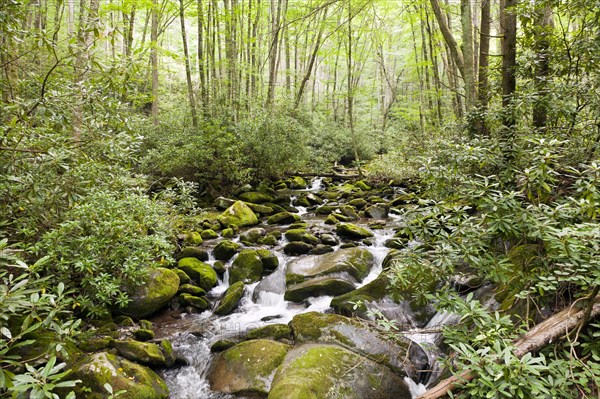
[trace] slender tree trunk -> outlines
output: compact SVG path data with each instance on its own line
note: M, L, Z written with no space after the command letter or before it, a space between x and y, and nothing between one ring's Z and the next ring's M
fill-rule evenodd
M250 97L252 98L257 95L257 77L260 72L258 66L258 28L260 20L261 12L261 0L257 0L256 11L256 15L253 23L252 30L251 58L250 65L251 63L250 71L251 75L250 84Z
M281 27L280 20L281 22L281 15L283 3L284 0L271 0L271 33L272 37L269 52L269 75L267 99L267 106L269 106L273 103L275 95L275 87L277 80L278 59L279 43L279 35Z
M207 103L206 79L205 73L204 44L204 15L203 0L197 0L198 15L197 18L197 54L199 82L200 101L203 105Z
M482 0L481 11L481 21L478 75L478 115L475 122L477 131L484 135L489 135L487 126L485 122L485 115L488 108L489 98L490 97L489 90L488 76L490 43L491 13L491 0Z
M188 93L188 98L189 100L192 118L192 123L194 128L198 128L198 123L195 100L194 95L193 85L191 75L191 71L187 38L185 25L184 0L179 0L179 11L181 27L182 39L184 52L185 62L186 77Z
M433 75L434 79L435 87L435 95L436 103L437 119L439 124L441 124L443 120L442 109L442 82L441 82L439 66L438 62L438 58L434 49L433 39L433 35L430 18L428 11L426 9L425 13L426 19L426 25L428 40L429 51L432 62Z
M551 6L545 6L541 11L536 22L534 47L537 54L537 59L534 78L536 90L538 97L533 109L533 124L535 128L542 132L546 130L548 115L548 81L550 77L550 38L553 28L553 14Z
M501 49L502 47L502 97L503 115L502 120L503 126L501 130L501 138L503 142L503 151L506 164L511 164L514 157L514 144L516 119L513 101L514 94L516 90L516 39L517 19L514 7L519 0L500 0L500 21L502 32Z
M159 81L158 70L158 18L158 7L157 0L152 0L151 23L151 42L150 57L152 73L152 99L151 114L154 125L159 125L158 114L159 103L158 94Z
M418 104L419 112L419 122L421 133L425 133L425 120L423 111L424 97L424 87L423 78L422 65L417 47L416 34L414 24L411 20L411 33L413 48L415 59L417 65L416 69L417 71L417 76L419 83L419 100Z
M360 178L362 178L362 170L360 164L360 160L358 152L358 145L355 131L353 110L354 102L353 64L353 42L352 19L352 9L351 0L348 0L348 10L347 49L347 103L348 121L353 147L355 161Z
M473 37L473 22L471 6L471 0L461 0L461 19L463 40L462 43L462 50L464 62L464 68L463 77L465 85L466 102L466 106L469 111L475 103L476 95L476 89L474 75L474 60Z

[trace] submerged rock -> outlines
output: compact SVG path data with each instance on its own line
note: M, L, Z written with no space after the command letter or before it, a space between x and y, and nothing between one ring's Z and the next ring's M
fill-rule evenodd
M130 301L125 308L121 309L122 313L139 318L143 318L151 315L166 306L172 298L176 295L180 282L179 275L170 269L160 268L156 268L149 271L148 275L140 285L136 287L131 287L127 289Z
M275 371L283 361L290 346L271 340L258 339L240 343L220 353L213 362L208 374L208 380L212 390L220 392L235 394L266 396L270 390L273 377Z
M79 379L83 381L74 388L77 397L89 399L104 399L109 395L103 385L109 383L112 387L114 392L125 391L118 398L125 399L168 399L169 392L165 382L153 371L149 368L135 363L118 356L104 352L89 355L75 365L69 379L74 380Z
M312 345L308 344L292 349L287 355L282 365L276 373L268 399L289 399L293 398L320 399L411 399L411 394L404 380L396 375L384 366L360 356L341 347L328 345Z

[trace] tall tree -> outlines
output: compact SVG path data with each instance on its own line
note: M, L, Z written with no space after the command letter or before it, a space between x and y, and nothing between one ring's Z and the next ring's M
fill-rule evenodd
M535 74L534 78L537 95L537 100L534 105L533 112L533 123L534 127L541 131L545 130L547 125L549 101L548 96L548 90L550 75L550 40L554 26L553 21L553 13L552 8L548 5L544 5L542 9L537 11L534 32L534 50L536 53Z
M188 96L192 117L192 123L194 128L198 128L198 124L196 108L193 85L192 81L189 55L186 31L185 22L185 17L184 0L179 0L179 11L181 26L181 30L184 54L185 62L186 77Z
M283 3L287 0L271 0L271 41L269 51L269 74L267 100L267 106L269 106L273 103L275 95L275 88L277 80L277 73L279 57L279 36L281 28L281 16L283 7Z
M157 0L152 0L151 23L151 39L150 52L151 74L152 95L151 114L154 125L159 125L158 114L159 101L158 96L159 81L158 70L158 5Z
M515 6L519 0L500 0L500 16L502 59L501 77L503 114L502 121L503 125L501 132L503 143L503 150L505 161L510 164L514 156L514 144L516 119L513 101L516 88L516 81L517 21Z

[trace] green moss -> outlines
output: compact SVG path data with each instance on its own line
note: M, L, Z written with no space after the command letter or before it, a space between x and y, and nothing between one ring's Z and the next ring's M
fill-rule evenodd
M232 228L226 228L221 231L221 236L224 238L229 238L234 236L235 234Z
M120 310L125 314L140 318L146 317L167 305L177 292L180 282L178 274L170 269L160 268L155 268L150 271L146 279L138 286L127 289L130 301L126 307ZM196 260L195 258L188 258Z
M288 180L288 185L290 189L303 189L307 188L307 183L305 179L299 176L294 176Z
M239 227L248 226L252 226L258 224L258 219L256 215L243 201L237 201L226 210L217 218L221 225L226 228L235 225Z
M332 214L331 214L327 216L324 222L325 224L330 225L335 225L339 223L339 220Z
M160 348L163 353L165 357L166 365L167 367L171 367L175 364L176 358L171 342L168 340L161 340L159 344Z
M187 293L196 296L202 296L206 295L206 291L203 289L197 286L190 284L182 284L184 285L180 285L178 292L179 294L183 293Z
M179 298L179 302L183 305L189 305L201 310L204 310L209 308L209 303L205 298L201 297L193 296L194 295L183 293L185 294L181 294Z
M179 269L173 269L173 270L178 276L180 280L180 284L187 284L191 282L191 279L183 270Z
M274 208L265 204L246 203L250 209L257 214L262 215L270 215L276 212Z
M363 180L361 180L354 183L354 186L359 188L359 189L363 191L367 191L371 190L371 187Z
M136 340L143 341L149 341L153 339L155 335L153 331L148 329L139 329L135 331L134 330L133 334Z
M225 273L226 269L224 263L221 261L215 261L213 265L213 269L217 272L217 274L222 276Z
M223 240L216 245L213 250L213 254L217 260L227 261L233 257L240 247L240 244L234 242L230 240Z
M240 194L239 199L246 202L257 204L261 204L270 202L274 199L271 195L261 192L247 192Z
M353 290L354 286L353 284L344 279L331 277L317 277L298 284L288 286L286 293L284 295L285 300L296 302L300 302L309 297L328 295L334 296L343 294Z
M355 208L349 205L344 205L339 208L339 209L342 215L346 216L347 217L351 220L356 220L360 219L357 213L356 212Z
M102 337L100 338L93 338L77 343L77 347L82 350L86 352L94 352L102 350L109 348L114 340L112 337ZM31 353L28 354L31 356Z
M187 234L186 233L185 241L186 243L197 246L203 243L202 237L201 237L200 233L196 232L191 232Z
M367 201L362 198L355 198L348 202L348 204L356 208L357 209L361 209L365 208L368 203Z
M311 259L310 265L306 265L306 260L303 259L291 262L288 267L288 273L295 273L307 276L321 276L343 272L349 274L358 281L363 280L368 274L374 265L374 260L373 256L368 250L360 248L350 248L348 249L341 249L335 252L319 256Z
M258 243L264 245L273 246L277 245L278 241L278 240L276 236L272 234L269 234L259 239Z
M272 271L276 269L279 265L279 260L277 256L273 253L270 251L266 249L259 249L258 248L257 253L260 257L263 265L264 270Z
M244 291L244 282L238 281L230 286L226 291L219 305L214 312L215 314L222 315L226 315L230 313L238 304L243 295Z
M341 223L336 226L336 230L339 235L349 238L357 239L361 239L371 237L373 237L373 233L366 229L350 223Z
M256 250L244 249L239 254L234 261L230 270L229 283L232 284L239 281L246 283L250 283L258 281L261 277L263 270L263 264L260 256Z
M247 333L247 339L269 339L278 340L282 339L291 340L292 336L292 332L290 327L286 324L270 324L265 326L257 328Z
M334 212L337 208L336 206L327 205L323 205L323 206L318 207L315 212L319 215L329 215Z
M158 345L151 343L132 341L116 341L112 344L119 354L119 355L134 362L151 366L162 367L166 365L165 356Z
M303 236L306 234L306 229L290 229L285 232L285 236L288 241L302 241Z
M206 291L210 290L214 286L216 285L217 279L217 274L211 266L194 258L181 258L178 263L178 268L182 270L192 278L198 285L200 287Z
M211 347L210 349L212 353L214 353L221 352L234 346L238 343L238 342L231 340L226 340L228 339L224 340L219 340L214 343Z
M267 396L270 385L270 381L276 369L283 361L289 349L289 346L275 341L267 340L253 340L243 342L232 347L219 354L212 366L208 376L208 380L212 389L218 392L255 394Z
M219 237L218 233L211 229L206 229L208 230L203 230L201 234L201 237L205 240L215 239Z
M208 253L200 248L196 247L184 247L175 257L176 261L186 257L192 257L196 258L201 261L205 261L209 260Z
M387 288L390 280L382 272L376 279L360 288L339 296L332 299L331 306L335 311L346 316L350 316L356 314L357 312L363 316L366 316L365 311L367 310L364 302L380 300L384 298L387 293ZM361 304L358 309L354 309L355 304L360 302Z
M267 223L271 225L274 224L282 225L289 224L296 222L301 220L300 216L296 214L288 212L281 212L275 214L268 218Z
M69 379L73 380L78 379L83 381L74 388L77 397L89 399L106 399L107 392L103 385L108 383L112 386L114 391L126 391L118 398L123 399L167 399L169 394L167 386L161 378L150 369L109 353L103 352L88 356L75 365Z
M302 241L293 241L286 244L283 249L285 254L290 255L298 255L307 254L313 247L312 245Z

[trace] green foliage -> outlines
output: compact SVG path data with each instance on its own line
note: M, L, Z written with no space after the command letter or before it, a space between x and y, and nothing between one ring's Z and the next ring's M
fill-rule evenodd
M50 289L48 278L40 278L38 272L49 260L44 257L30 267L14 255L14 249L7 247L7 240L0 240L0 269L12 272L0 272L0 394L8 392L13 393L14 397L46 398L59 399L54 389L73 387L78 381L65 380L67 372L62 372L67 363L57 363L57 356L68 357L64 343L78 331L80 321L71 319L70 308L72 304L70 297L71 292L66 291L64 283L59 283L54 291ZM43 334L52 334L52 345L42 347L42 351L31 357L23 357L23 350L36 345L36 341ZM45 360L41 367L36 367L40 362L40 358ZM70 393L69 398L75 397Z
M70 285L78 289L77 299L83 308L92 315L102 315L108 306L123 306L128 302L123 286L135 286L147 272L147 268L157 261L168 259L173 250L171 224L168 210L164 203L153 201L145 196L141 191L132 191L123 193L100 191L93 191L65 214L65 221L52 231L45 234L37 246L38 252L47 256L51 261L47 271L60 281L69 281Z

